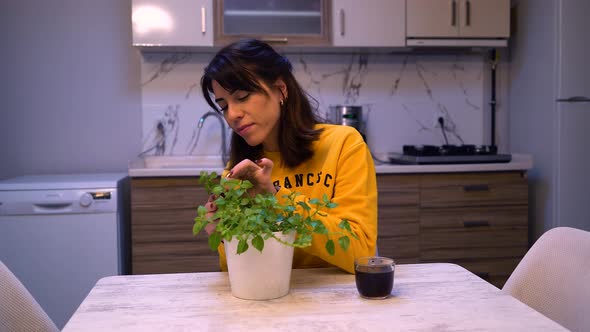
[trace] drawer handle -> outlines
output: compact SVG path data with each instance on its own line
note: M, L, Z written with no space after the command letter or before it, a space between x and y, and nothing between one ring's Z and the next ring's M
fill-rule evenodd
M471 16L471 4L469 0L467 0L466 3L466 26L470 26Z
M483 220L479 221L475 220L477 221L464 221L463 223L465 228L480 227L489 227L490 225L489 221Z
M483 279L487 281L489 280L489 273L485 272L474 272L474 274Z
M340 35L343 36L345 35L345 16L344 9L340 9L339 14L340 12Z
M489 185L485 184L477 184L475 185L467 185L463 187L464 191L467 192L474 192L489 191Z
M205 7L201 7L201 30L202 34L205 34L206 32L206 11Z
M288 38L276 37L277 38L269 37L267 38L261 38L261 40L267 43L288 44Z
M451 26L455 26L456 24L456 1L454 0L451 3Z

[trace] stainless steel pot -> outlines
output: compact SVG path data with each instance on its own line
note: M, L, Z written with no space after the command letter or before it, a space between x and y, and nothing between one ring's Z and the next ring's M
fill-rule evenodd
M360 133L364 135L365 127L365 123L363 119L363 113L362 106L346 105L334 105L329 107L328 120L330 123L351 126L357 129Z

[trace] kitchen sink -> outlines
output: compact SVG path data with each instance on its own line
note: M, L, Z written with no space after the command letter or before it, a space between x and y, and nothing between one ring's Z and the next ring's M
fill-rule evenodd
M202 169L209 168L223 168L221 156L213 155L194 156L194 155L180 155L176 156L145 156L143 159L145 168L170 169L182 169L189 168L193 169L198 168Z

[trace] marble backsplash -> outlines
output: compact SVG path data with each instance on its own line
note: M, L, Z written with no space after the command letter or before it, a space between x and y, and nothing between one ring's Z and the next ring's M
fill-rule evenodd
M400 152L403 144L445 144L445 139L436 120L442 116L445 121L445 131L449 144L489 144L484 119L487 103L484 99L484 71L488 67L481 54L440 55L426 54L326 54L286 53L293 65L295 76L306 91L318 101L320 113L325 116L330 105L345 104L363 106L367 125L366 131L368 144L374 153ZM185 53L143 53L142 58L142 91L143 115L142 119L143 155L209 155L220 154L221 131L219 122L211 116L205 122L200 134L197 129L198 119L210 109L201 95L200 80L203 69L214 54Z

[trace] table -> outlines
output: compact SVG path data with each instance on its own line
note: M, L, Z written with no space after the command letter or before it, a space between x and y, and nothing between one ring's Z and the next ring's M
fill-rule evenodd
M290 293L282 298L266 301L249 301L236 298L231 295L228 276L223 272L121 276L100 279L65 327L63 331L245 331L566 331L563 327L481 279L456 264L428 264L396 265L393 295L386 300L369 300L359 297L353 276L336 269L311 269L293 270Z

